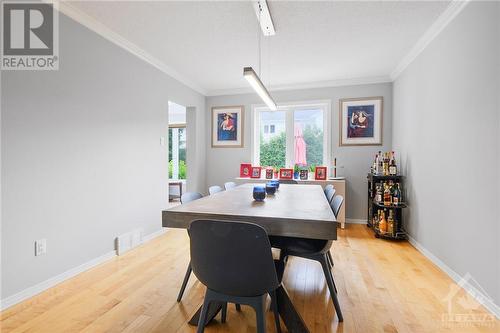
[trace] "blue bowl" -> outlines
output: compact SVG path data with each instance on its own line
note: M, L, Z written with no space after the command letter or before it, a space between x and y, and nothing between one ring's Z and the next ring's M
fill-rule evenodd
M264 201L264 200L266 196L266 188L262 186L255 186L253 189L253 198L257 201Z
M277 189L277 188L276 184L271 183L267 183L266 186L266 193L269 195L274 195Z

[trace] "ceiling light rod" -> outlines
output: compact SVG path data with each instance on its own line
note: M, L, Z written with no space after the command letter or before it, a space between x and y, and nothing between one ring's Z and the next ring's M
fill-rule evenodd
M265 103L272 111L277 111L277 106L268 91L263 84L259 77L255 72L252 67L245 67L243 74L245 78L250 84L252 87Z
M265 36L272 36L276 34L270 11L269 10L268 5L266 0L260 0L256 1L253 1L253 5L263 34Z

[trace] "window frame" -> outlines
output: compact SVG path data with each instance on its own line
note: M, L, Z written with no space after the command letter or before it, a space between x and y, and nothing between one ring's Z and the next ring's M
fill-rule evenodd
M278 103L276 112L285 110L286 155L285 165L292 168L294 164L294 134L294 111L314 108L323 110L323 166L328 166L329 173L331 171L330 167L333 153L331 144L332 134L332 113L330 100L316 100L312 101L290 102ZM260 165L260 112L265 111L273 112L265 105L261 104L257 104L251 106L252 112L252 117L251 160L253 165Z

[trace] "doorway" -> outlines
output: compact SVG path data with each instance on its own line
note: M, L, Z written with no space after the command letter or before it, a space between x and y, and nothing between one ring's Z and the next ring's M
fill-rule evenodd
M186 114L186 107L176 103L169 101L168 106L169 125L168 128L168 164L169 186L169 201L178 202L183 192L185 193L187 177L187 137Z

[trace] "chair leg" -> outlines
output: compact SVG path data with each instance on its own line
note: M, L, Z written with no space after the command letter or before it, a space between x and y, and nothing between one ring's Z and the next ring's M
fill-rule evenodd
M277 328L277 333L281 333L281 331L279 315L277 302L276 291L273 291L269 293L269 294L271 298L271 307L273 311L275 320L276 330Z
M236 309L237 311L241 311L241 305L239 304L235 304Z
M330 250L327 252L327 254L329 261L329 262L332 268L334 265L333 260Z
M226 322L227 314L227 301L223 306L221 312L221 322L224 323Z
M177 298L177 302L180 302L181 300L186 287L191 273L192 271L191 264L189 263L184 279L180 290Z
M201 312L198 323L197 329L197 333L203 333L204 331L206 319L207 319L208 309L211 301L210 296L210 291L207 289L202 307Z
M338 301L337 295L334 284L330 268L328 263L326 254L319 256L318 260L321 264L323 269L326 281L329 288L330 294L332 298L339 322L343 321L342 311L341 313L340 305Z
M284 261L287 256L286 252L282 249L280 249L280 254L279 261Z
M266 333L266 329L265 306L264 307L265 300L265 296L261 296L263 297L257 297L254 304L252 304L256 313L257 325L257 333Z

